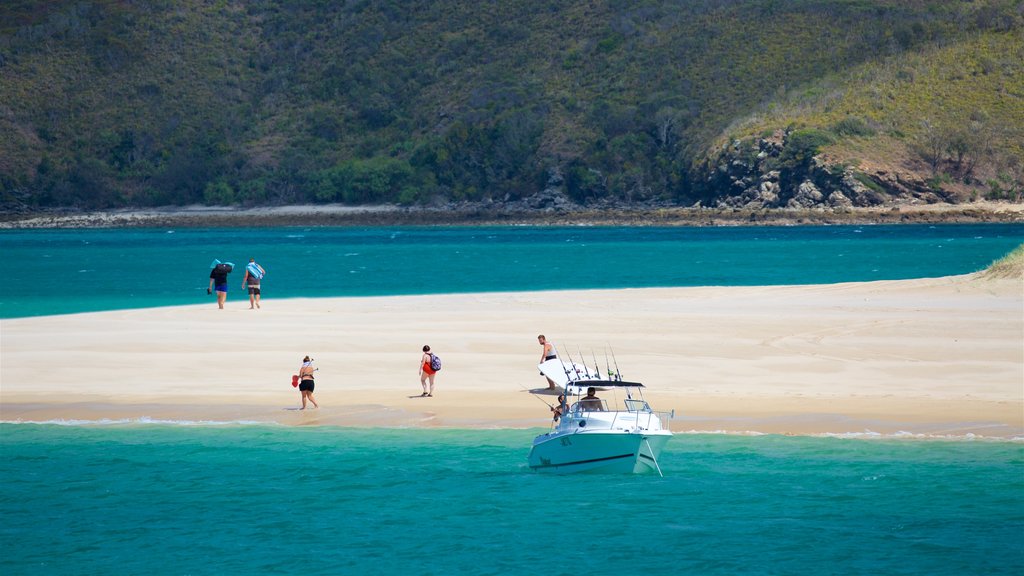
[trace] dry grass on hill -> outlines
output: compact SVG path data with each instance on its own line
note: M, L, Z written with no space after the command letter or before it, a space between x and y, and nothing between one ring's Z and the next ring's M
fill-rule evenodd
M1022 244L981 272L980 277L988 279L1005 278L1024 279L1024 244Z

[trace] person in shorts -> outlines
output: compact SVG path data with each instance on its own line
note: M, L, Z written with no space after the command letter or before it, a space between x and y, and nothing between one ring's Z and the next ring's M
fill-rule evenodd
M301 394L302 406L302 410L306 409L307 405L307 400L312 403L315 408L319 407L313 396L314 388L314 374L315 370L312 359L308 355L304 357L303 362L299 372L300 383L298 387Z
M228 289L227 276L233 269L233 264L229 263L222 263L215 259L211 267L210 280L207 292L210 295L214 289L216 292L218 305L219 309L224 309Z
M265 274L265 270L251 257L242 280L242 289L248 289L250 304L250 309L256 309L260 308L260 298L261 292L260 287L261 277Z
M554 345L547 341L545 336L542 334L537 336L538 342L542 347L542 350L539 363L542 364L547 361L557 359L557 353L554 347ZM550 378L545 376L548 383L548 390L556 390L556 383ZM543 372L539 373L544 376Z

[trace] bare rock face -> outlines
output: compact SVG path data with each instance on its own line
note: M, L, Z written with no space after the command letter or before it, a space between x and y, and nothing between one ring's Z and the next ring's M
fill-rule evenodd
M799 186L797 191L787 203L786 207L791 208L810 208L815 207L821 204L824 196L819 188L811 180L805 180Z
M760 202L764 205L773 205L777 203L779 198L780 188L777 181L766 180L768 181L762 181L759 187L759 192L756 200Z
M566 194L564 186L564 177L559 167L555 166L549 169L547 182L544 189L515 203L505 203L506 208L540 210L551 212L564 211L578 207Z
M827 200L828 206L834 208L848 208L853 206L853 202L841 191L837 190L830 193Z
M723 148L716 160L708 165L705 179L710 198L704 200L704 205L725 208L759 209L766 208L792 208L796 209L879 206L893 201L941 201L925 182L902 175L885 174L869 175L859 174L851 168L829 165L819 156L796 166L783 163L789 132L777 131L770 136L745 141L735 140Z

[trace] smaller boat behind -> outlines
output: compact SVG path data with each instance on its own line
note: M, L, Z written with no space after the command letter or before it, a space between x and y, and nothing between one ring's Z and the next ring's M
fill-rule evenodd
M605 379L585 367L555 359L540 364L541 372L564 387L566 401L559 407L562 415L554 430L535 437L528 459L530 468L538 471L561 473L591 472L628 473L661 472L658 457L672 434L667 425L674 413L654 412L643 397L644 385L638 382L623 381L617 372Z

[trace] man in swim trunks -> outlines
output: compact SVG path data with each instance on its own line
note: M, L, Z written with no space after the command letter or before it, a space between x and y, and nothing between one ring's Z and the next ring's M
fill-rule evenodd
M261 276L254 275L252 271L254 269L261 274L264 273L263 268L256 263L251 257L243 277L242 288L244 289L248 288L250 304L250 309L260 308L260 286Z
M221 264L219 261L215 261L210 274L210 280L207 293L211 294L212 290L216 290L218 305L219 309L224 309L228 289L227 276L232 270L234 266L230 263Z
M544 363L546 361L556 359L557 355L554 346L550 343L546 341L546 337L542 335L537 336L539 344L542 346L542 351L540 363ZM556 390L556 383L550 378L546 378L548 383L548 390Z

